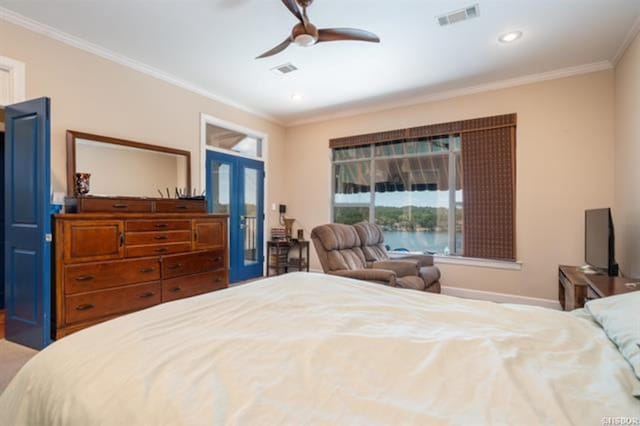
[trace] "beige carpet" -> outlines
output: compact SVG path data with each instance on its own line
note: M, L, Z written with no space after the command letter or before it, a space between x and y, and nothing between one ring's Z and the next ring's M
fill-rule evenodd
M11 380L24 364L36 354L36 350L9 342L3 339L4 340L0 340L0 394L2 393Z

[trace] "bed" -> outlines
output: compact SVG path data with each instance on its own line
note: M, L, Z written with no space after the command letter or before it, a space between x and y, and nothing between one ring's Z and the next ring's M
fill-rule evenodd
M583 312L577 315L535 307L497 304L418 292L317 274L295 273L158 306L86 329L52 344L27 363L0 397L0 423L14 425L93 425L340 424L344 425L403 424L437 425L454 424L601 424L602 417L640 417L639 382L631 367L599 325Z

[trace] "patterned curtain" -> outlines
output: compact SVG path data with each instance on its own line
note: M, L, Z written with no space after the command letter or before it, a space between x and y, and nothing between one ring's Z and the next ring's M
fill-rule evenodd
M515 245L515 126L467 132L462 134L462 141L464 228L464 256L469 257L510 260L516 260Z

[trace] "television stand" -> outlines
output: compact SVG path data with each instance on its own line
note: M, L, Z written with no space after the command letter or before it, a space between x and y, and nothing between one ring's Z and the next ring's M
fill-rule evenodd
M585 303L591 300L640 290L640 285L634 285L634 279L622 277L611 277L604 273L598 274L589 274L584 272L581 267L561 265L559 268L559 300L563 309L568 311L584 307Z

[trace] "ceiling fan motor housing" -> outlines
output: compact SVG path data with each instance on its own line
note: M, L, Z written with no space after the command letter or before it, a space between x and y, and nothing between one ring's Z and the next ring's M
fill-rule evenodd
M293 42L302 47L308 47L314 45L318 40L319 34L317 29L312 23L307 23L307 28L302 24L298 24L293 28L291 38Z

